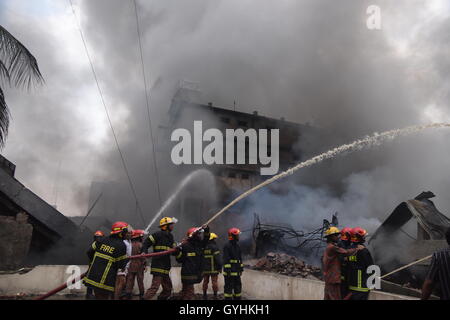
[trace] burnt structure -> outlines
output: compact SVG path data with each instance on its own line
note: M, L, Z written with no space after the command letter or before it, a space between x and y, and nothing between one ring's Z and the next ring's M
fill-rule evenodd
M438 210L434 204L430 199L436 196L431 191L422 193L413 199L401 203L394 210L374 233L369 242L371 248L374 255L374 260L382 269L386 273L407 264L430 255L437 250L447 247L448 245L445 239L445 232L450 226L450 219ZM389 280L403 284L408 283L412 286L419 287L423 281L429 266L430 260L426 260L400 272L390 277Z
M83 250L78 245L83 236L75 224L52 206L43 200L22 184L14 177L15 171L15 165L0 155L0 269L16 269L24 265L55 264L77 263L85 260Z

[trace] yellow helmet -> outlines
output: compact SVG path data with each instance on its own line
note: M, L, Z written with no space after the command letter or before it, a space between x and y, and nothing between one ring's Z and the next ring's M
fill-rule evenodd
M209 241L210 240L212 240L218 238L217 234L213 233L210 233Z
M333 226L333 227L328 228L325 232L325 237L332 236L330 235L340 234L340 230L336 227Z
M169 224L173 224L177 223L178 220L176 218L172 217L165 217L160 220L159 225L161 227Z

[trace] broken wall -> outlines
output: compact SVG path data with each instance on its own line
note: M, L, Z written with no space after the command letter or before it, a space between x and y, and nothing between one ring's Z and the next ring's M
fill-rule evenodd
M15 216L17 217L4 216L0 216L0 270L14 270L20 268L23 264L28 253L31 241L33 230L32 225L28 223L28 216L24 213L20 213Z

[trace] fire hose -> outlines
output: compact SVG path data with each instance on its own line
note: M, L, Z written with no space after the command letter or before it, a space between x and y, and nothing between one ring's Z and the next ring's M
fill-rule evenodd
M418 263L426 260L431 258L432 256L433 255L428 255L430 256L427 256L411 263L399 268L392 271L380 277L382 279L388 276L398 272L409 267Z

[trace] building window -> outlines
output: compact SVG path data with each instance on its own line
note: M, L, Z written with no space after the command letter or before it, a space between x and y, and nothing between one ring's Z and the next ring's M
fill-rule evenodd
M245 173L242 174L242 179L244 180L248 180L249 178L249 174Z
M236 178L236 173L232 172L231 171L228 175L229 178Z
M247 125L249 124L245 121L238 121L238 126L245 127L249 126Z

